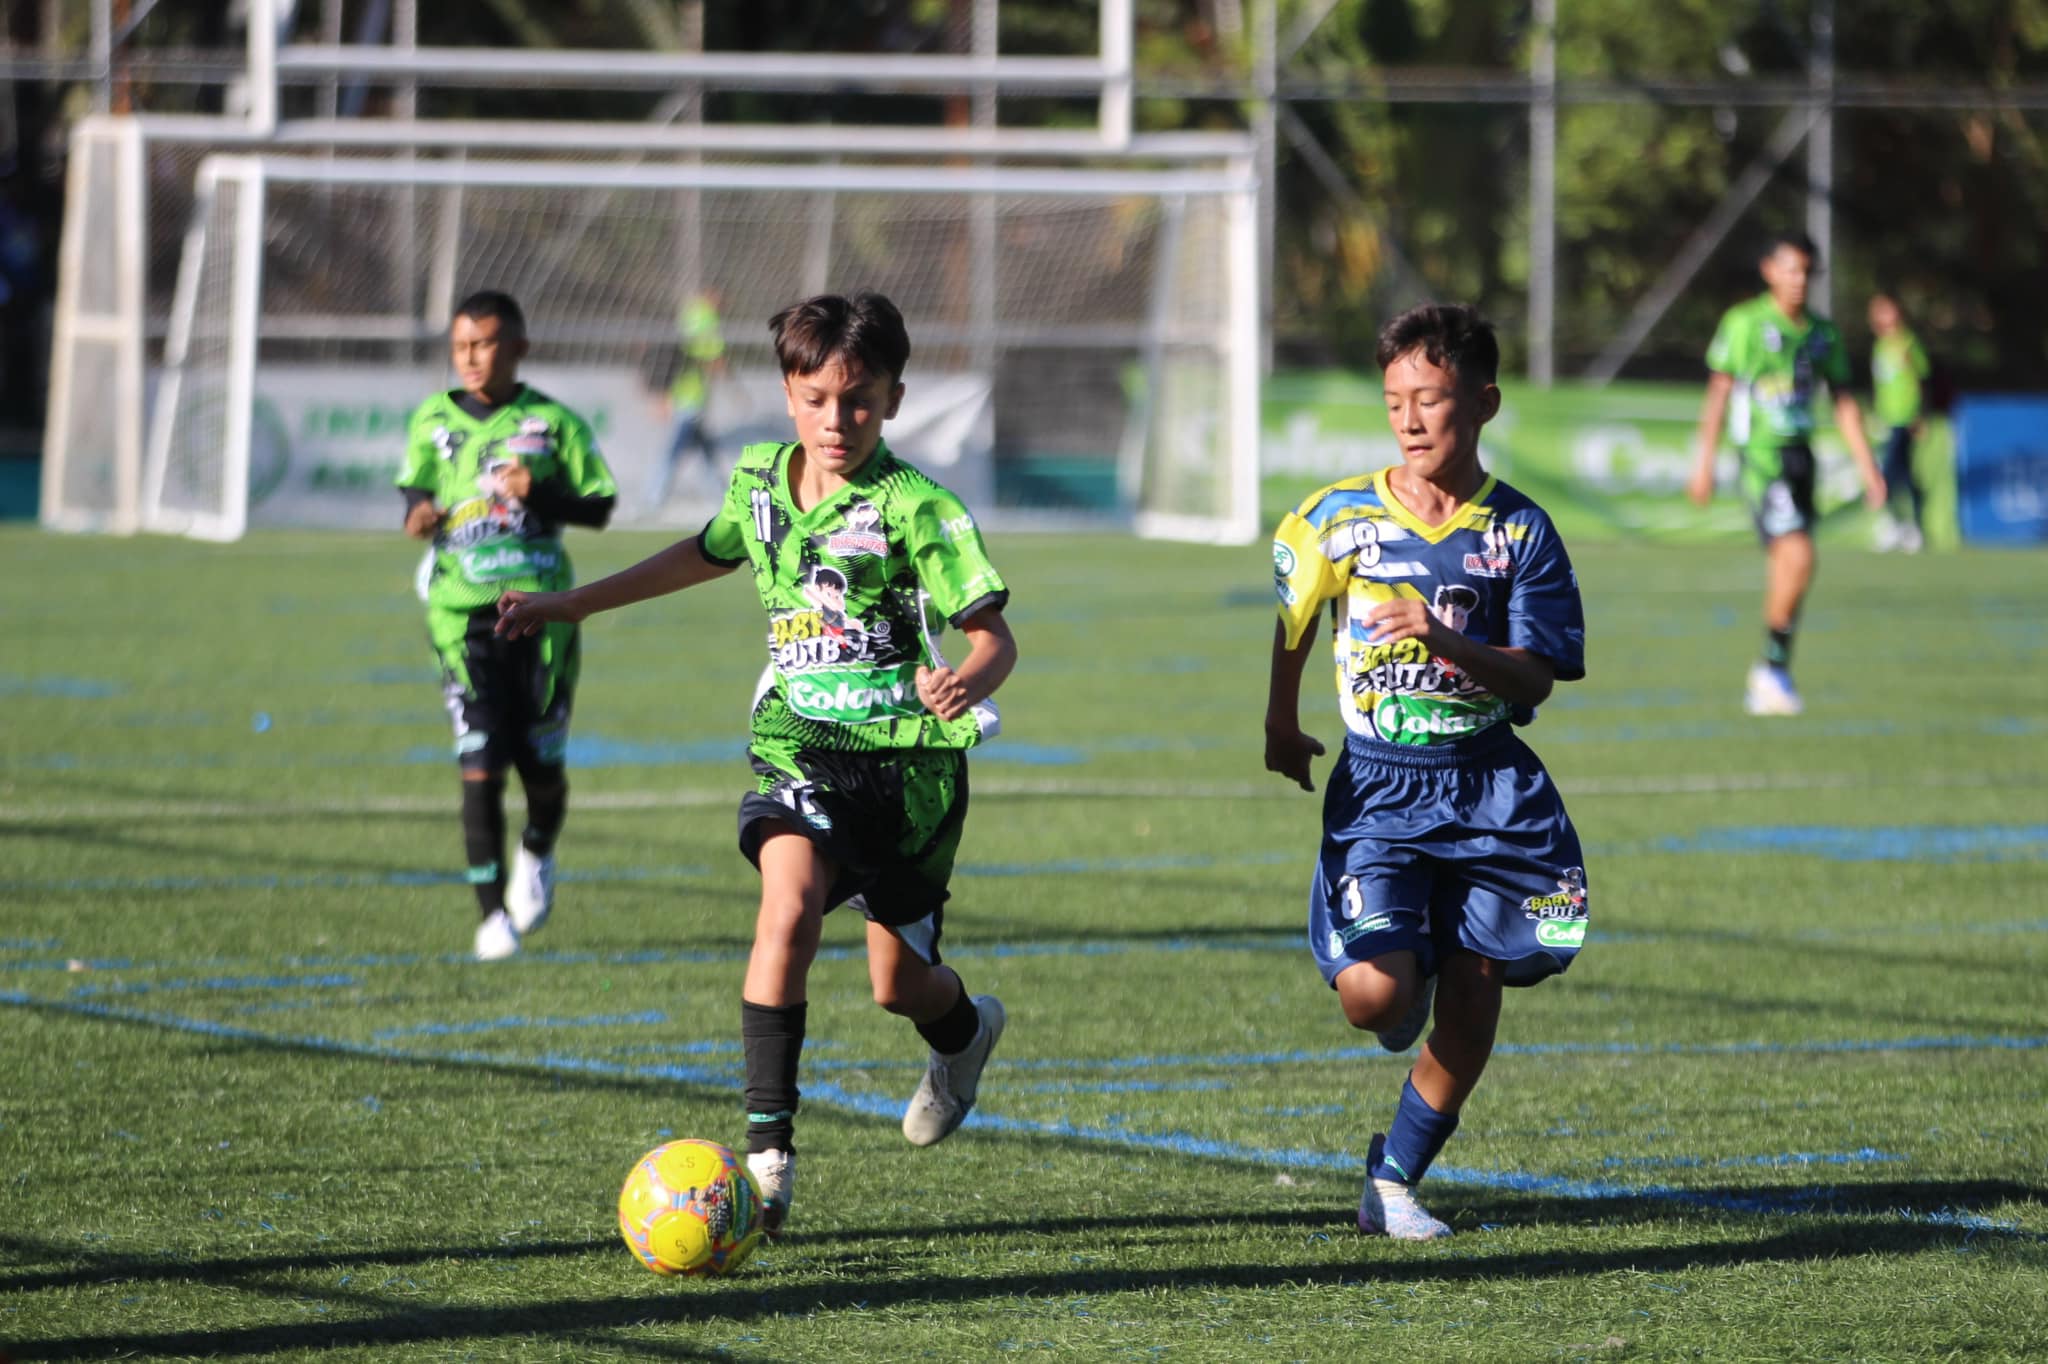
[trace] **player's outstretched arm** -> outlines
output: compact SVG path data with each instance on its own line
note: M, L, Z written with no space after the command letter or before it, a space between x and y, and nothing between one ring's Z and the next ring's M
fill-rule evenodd
M1714 470L1726 409L1733 385L1732 375L1711 371L1697 427L1696 455L1693 473L1687 488L1688 495L1697 505L1706 506L1711 501L1714 484Z
M1299 720L1300 682L1308 657L1318 643L1318 631L1313 628L1304 629L1301 641L1291 649L1287 643L1285 622L1276 623L1269 680L1269 697L1265 725L1265 768L1295 781L1304 791L1313 791L1312 760L1326 751L1319 741L1301 730Z
M704 556L697 536L677 543L616 574L564 592L551 593L508 591L500 597L496 633L515 638L535 634L549 622L579 622L593 614L672 593L730 574L737 565L717 564Z
M1017 657L1017 645L1000 608L987 607L960 624L969 642L969 654L959 667L919 668L915 677L920 701L942 720L953 720L992 695L1013 670Z
M1852 393L1838 392L1834 395L1834 406L1837 425L1856 462L1865 491L1866 504L1873 509L1882 509L1887 499L1887 487L1869 444L1863 423L1861 409Z

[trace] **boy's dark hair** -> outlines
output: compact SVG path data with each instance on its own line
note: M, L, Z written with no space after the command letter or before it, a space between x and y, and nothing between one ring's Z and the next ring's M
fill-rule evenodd
M479 290L465 297L454 309L452 317L467 317L476 321L498 319L504 331L524 337L526 333L526 322L520 305L509 294L496 290Z
M1499 347L1492 325L1474 308L1467 305L1425 304L1401 313L1380 329L1375 358L1383 370L1401 357L1417 350L1432 364L1451 372L1460 384L1478 388L1496 383L1499 364Z
M892 384L899 381L910 355L910 343L902 316L894 304L880 293L861 291L848 296L832 294L816 295L786 307L772 317L769 325L781 371L785 376L815 373L834 361L856 361L871 374L887 372Z
M1759 263L1769 258L1782 248L1788 247L1798 250L1807 256L1811 265L1817 266L1819 259L1817 247L1811 237L1802 231L1788 228L1773 232L1764 239L1757 258Z

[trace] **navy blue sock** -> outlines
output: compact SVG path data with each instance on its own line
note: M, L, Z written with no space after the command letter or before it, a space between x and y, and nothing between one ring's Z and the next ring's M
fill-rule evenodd
M1405 1082L1394 1119L1386 1135L1381 1157L1368 1171L1371 1177L1395 1180L1410 1186L1418 1183L1458 1125L1458 1114L1441 1114L1429 1105L1415 1089L1411 1079Z

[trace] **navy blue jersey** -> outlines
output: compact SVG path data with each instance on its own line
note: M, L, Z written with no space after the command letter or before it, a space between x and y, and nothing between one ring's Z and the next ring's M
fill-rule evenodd
M1426 525L1393 496L1383 470L1330 485L1312 495L1282 520L1273 545L1276 590L1289 648L1298 646L1326 601L1333 604L1335 661L1341 706L1348 729L1362 738L1400 745L1434 745L1467 738L1504 721L1530 718L1414 639L1371 643L1365 614L1377 603L1408 597L1424 601L1439 621L1482 644L1526 649L1548 660L1560 682L1584 677L1584 623L1580 595L1567 553L1547 515L1530 499L1490 475L1475 495L1438 526Z

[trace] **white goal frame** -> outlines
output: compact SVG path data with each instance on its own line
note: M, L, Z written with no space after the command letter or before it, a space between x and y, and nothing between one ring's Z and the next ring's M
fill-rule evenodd
M237 539L247 530L253 418L262 327L264 200L272 185L363 186L425 190L489 188L776 191L794 193L1034 197L1143 197L1167 203L1209 198L1221 202L1227 258L1215 264L1227 277L1216 327L1203 345L1222 362L1222 390L1218 395L1221 505L1192 513L1141 493L1160 476L1146 465L1154 439L1139 438L1119 452L1120 484L1133 493L1129 526L1143 537L1246 544L1258 535L1258 410L1262 349L1259 332L1256 185L1248 160L1168 169L975 167L810 164L766 165L534 161L472 161L215 153L200 165L197 200L186 237L157 397L151 413L136 522L142 529L219 540ZM225 366L212 391L224 395L215 501L210 506L170 505L165 496L173 439L193 347L202 267L220 272L227 259L225 338L209 332L210 362ZM1162 339L1149 328L1140 344L1157 394ZM1168 314L1162 269L1154 279L1153 326ZM1161 430L1152 412L1137 414L1147 432ZM214 211L230 195L232 214ZM212 281L217 314L221 280Z

